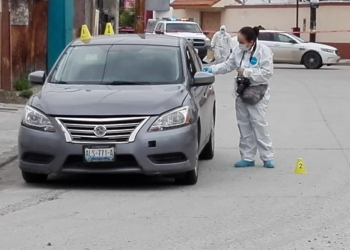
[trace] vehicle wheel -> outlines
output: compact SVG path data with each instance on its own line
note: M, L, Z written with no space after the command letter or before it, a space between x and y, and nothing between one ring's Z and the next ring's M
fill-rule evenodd
M42 183L46 181L48 177L48 175L44 174L40 174L32 173L24 171L22 171L22 176L25 181L25 182L30 183Z
M210 138L208 142L202 151L199 157L199 159L204 160L209 160L213 159L214 155L215 143L215 122L214 113L213 115L211 125L211 133Z
M317 69L321 68L323 64L322 63L322 59L320 55L316 52L308 52L304 55L303 60L303 62L304 66L308 69Z
M197 183L198 179L198 158L198 152L196 155L196 165L194 169L192 170L179 175L176 178L175 176L175 181L177 184L184 185L194 185ZM199 140L198 142L198 146L197 149L199 146Z
M189 171L185 173L180 177L175 178L175 182L178 184L183 185L195 185L197 183L198 179L198 162L197 160L197 165L194 170Z

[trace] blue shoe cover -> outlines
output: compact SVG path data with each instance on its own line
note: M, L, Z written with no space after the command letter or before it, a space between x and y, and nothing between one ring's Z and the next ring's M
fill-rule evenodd
M241 161L236 162L234 166L234 167L239 168L249 167L253 167L255 166L255 162L253 161L239 160Z
M267 160L269 161L264 161L264 167L267 168L274 168L275 166L274 161L272 160Z

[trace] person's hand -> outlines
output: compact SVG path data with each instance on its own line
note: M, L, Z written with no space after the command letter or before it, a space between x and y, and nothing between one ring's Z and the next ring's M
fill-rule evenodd
M238 75L243 76L244 68L239 68L237 69Z
M212 73L212 71L211 67L203 67L203 70L201 71L205 72Z

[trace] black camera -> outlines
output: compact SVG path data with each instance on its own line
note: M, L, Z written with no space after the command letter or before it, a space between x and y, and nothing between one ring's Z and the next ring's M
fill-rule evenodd
M236 92L240 95L242 95L246 89L250 86L250 80L247 78L240 76L239 75L236 79L237 84L237 88Z

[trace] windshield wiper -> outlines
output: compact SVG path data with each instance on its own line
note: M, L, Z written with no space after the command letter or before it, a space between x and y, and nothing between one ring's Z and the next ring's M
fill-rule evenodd
M151 82L147 82L131 81L114 81L106 83L106 85L148 85L152 84Z
M51 83L55 84L71 84L69 82L63 81L58 81L54 82Z

